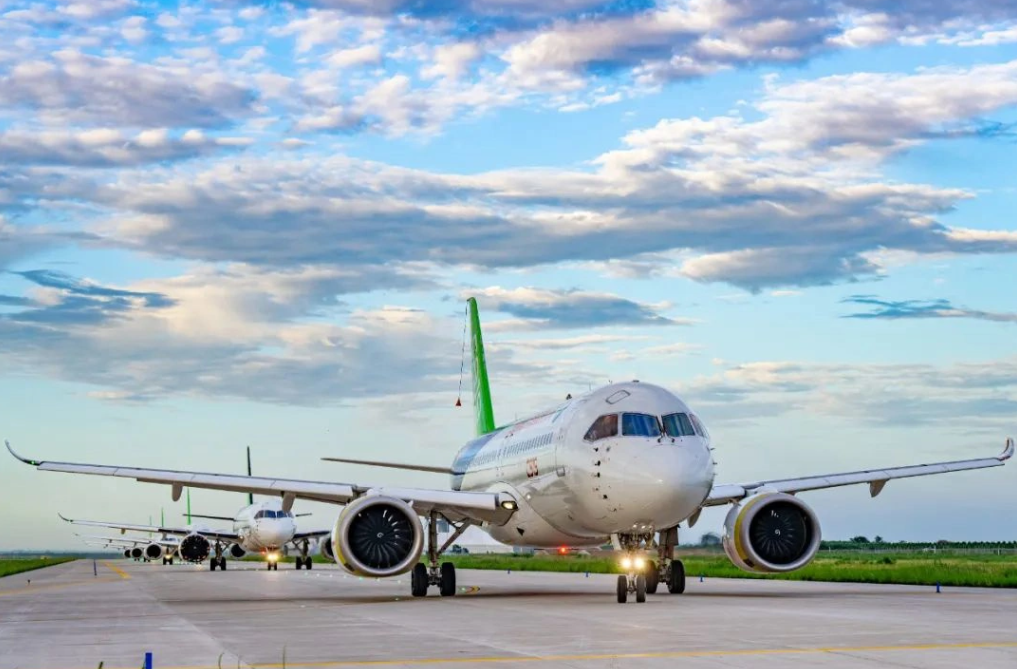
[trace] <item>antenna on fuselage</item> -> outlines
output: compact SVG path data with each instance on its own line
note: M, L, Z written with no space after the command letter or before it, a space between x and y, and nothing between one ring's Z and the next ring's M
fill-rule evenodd
M251 478L252 474L251 455L250 446L248 445L246 449L247 461L247 475ZM254 505L253 493L248 493L248 501L249 505Z

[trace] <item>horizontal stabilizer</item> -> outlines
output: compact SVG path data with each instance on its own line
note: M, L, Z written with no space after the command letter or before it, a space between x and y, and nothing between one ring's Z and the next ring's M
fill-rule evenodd
M327 461L370 466L415 471L443 474L452 474L452 470L447 467L438 467L422 465L377 461L362 460L346 458L328 457L323 457L322 460Z
M231 522L235 522L236 519L233 517L220 516L210 515L205 515L193 513L189 514L190 518L194 518L214 520L224 521Z

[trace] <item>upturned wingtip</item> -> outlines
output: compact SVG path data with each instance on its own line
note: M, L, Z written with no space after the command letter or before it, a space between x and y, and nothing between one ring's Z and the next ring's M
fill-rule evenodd
M1013 437L1009 437L1006 441L1004 451L998 457L999 460L1004 462L1012 458L1015 452L1015 443Z
M58 517L62 520L70 523L74 522L73 519L68 518L63 516L60 512L57 513Z
M39 464L38 462L21 456L13 449L9 441L5 439L4 443L7 449L12 456L24 463L36 466Z

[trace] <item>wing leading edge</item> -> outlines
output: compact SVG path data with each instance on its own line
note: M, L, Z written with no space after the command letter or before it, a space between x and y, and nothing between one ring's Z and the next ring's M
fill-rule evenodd
M343 505L363 495L376 494L398 498L410 503L419 514L426 515L434 510L454 521L467 519L502 524L511 516L517 506L515 500L505 493L479 492L371 486L340 483L228 475L212 473L137 468L37 460L19 456L5 440L6 447L15 458L40 470L135 479L141 482L171 485L173 499L178 499L183 487L210 489L282 497L284 507L288 510L294 500L302 499Z
M851 472L799 478L763 481L741 484L726 484L714 486L703 506L722 505L740 500L762 490L794 494L800 492L864 483L868 483L871 497L878 496L888 480L931 475L1001 466L1014 455L1015 447L1013 438L1008 438L1002 453L993 457Z

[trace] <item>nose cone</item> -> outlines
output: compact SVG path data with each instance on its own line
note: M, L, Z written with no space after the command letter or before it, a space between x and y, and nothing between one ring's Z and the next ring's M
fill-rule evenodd
M604 472L609 517L615 527L614 531L624 531L631 528L642 529L660 529L673 526L693 513L707 496L712 485L713 468L709 450L700 438L684 438L673 441L668 437L659 442L655 439L648 439L643 443L630 443L614 449L609 462L605 463Z
M259 541L264 547L271 548L278 548L292 539L293 535L293 531L292 524L285 521L280 521L264 520L259 523L258 530L258 537Z

